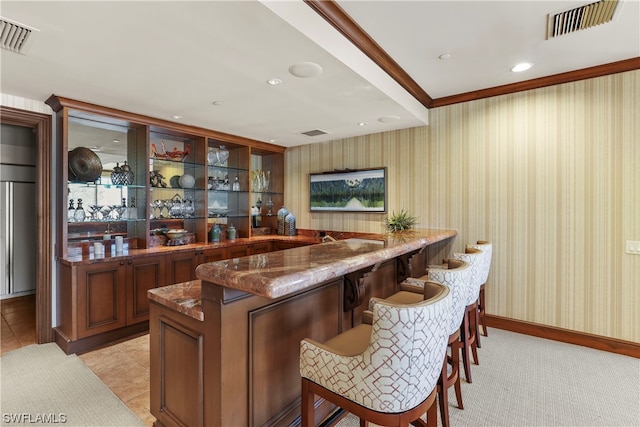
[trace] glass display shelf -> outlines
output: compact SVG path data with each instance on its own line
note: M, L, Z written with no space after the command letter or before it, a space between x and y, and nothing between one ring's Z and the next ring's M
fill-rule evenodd
M177 167L181 166L186 169L193 168L203 168L206 166L200 163L196 163L189 161L185 161L165 159L150 157L149 160L149 164L152 165L171 167Z
M84 182L80 182L68 181L68 185L70 189L77 188L84 188L89 187L93 188L116 189L122 190L125 189L145 189L145 185L126 185L106 183Z

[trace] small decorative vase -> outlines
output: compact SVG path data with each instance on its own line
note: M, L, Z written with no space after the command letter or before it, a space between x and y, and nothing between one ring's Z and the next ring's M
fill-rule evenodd
M195 179L192 175L188 174L185 174L179 177L179 184L181 188L193 188L195 184Z
M282 235L286 235L285 230L285 218L289 213L289 212L283 205L277 212L277 234Z
M123 165L121 168L122 178L124 185L132 185L134 181L134 174L130 166L128 165L126 160L125 160Z
M285 225L284 224L285 230L285 235L290 236L295 236L296 234L296 220L295 216L291 213L288 213L286 216L284 221Z

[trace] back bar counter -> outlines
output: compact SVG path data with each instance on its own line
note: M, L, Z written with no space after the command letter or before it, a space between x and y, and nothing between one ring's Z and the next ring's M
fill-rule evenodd
M253 426L272 425L285 426L299 424L300 406L299 344L306 336L322 342L358 324L371 296L386 297L396 291L397 284L407 277L423 275L426 265L439 262L450 254L454 230L419 229L397 235L367 235L366 239L354 238L202 264L196 270L198 280L150 290L150 407L157 426ZM316 403L316 424L331 415L335 407L319 399Z

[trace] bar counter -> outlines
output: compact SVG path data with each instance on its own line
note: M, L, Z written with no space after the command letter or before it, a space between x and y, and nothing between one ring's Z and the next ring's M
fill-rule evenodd
M376 240L374 235L367 239L355 238L304 247L293 250L276 252L217 262L202 264L196 269L196 276L203 281L269 298L278 298L300 291L318 284L359 270L366 267L418 250L432 244L455 236L457 232L450 230L418 229L400 234L380 235Z
M420 229L393 235L370 235L202 264L196 270L197 280L148 291L150 311L151 414L156 418L155 427L186 425L224 426L299 425L300 406L299 343L305 337L323 341L359 324L370 297L387 297L397 290L397 284L407 277L422 275L426 266L449 255L456 230ZM316 424L333 413L336 407L320 400L316 406Z

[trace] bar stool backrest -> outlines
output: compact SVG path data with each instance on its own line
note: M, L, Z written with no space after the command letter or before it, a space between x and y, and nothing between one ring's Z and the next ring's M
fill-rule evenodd
M480 249L467 248L464 253L454 253L452 258L464 261L469 264L469 267L471 271L469 280L470 286L469 286L465 305L468 306L474 303L478 298L480 290L480 286L485 283L483 280L484 274L483 269L485 256Z
M427 269L427 280L440 283L448 287L452 296L452 314L449 329L449 334L452 335L458 331L462 322L465 311L467 299L470 287L470 278L471 270L468 263L464 261L456 259L448 259L448 268L441 268L431 267ZM425 282L426 286L429 282Z
M485 241L479 241L475 244L468 244L467 247L468 248L481 250L485 256L484 258L484 262L482 267L483 271L482 278L482 284L486 284L490 270L492 259L492 243Z

